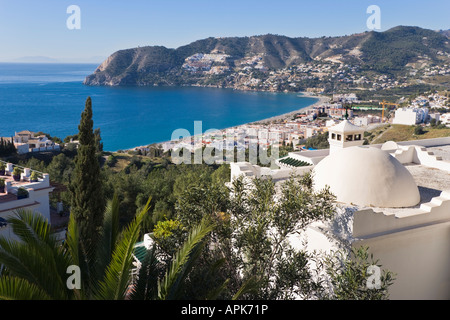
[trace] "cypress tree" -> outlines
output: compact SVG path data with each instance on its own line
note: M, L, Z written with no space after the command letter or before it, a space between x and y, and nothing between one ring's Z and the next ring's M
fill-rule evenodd
M11 137L11 139L8 143L8 155L11 155L16 153L17 151L16 146L15 148L13 137Z
M85 108L81 115L80 123L78 127L79 131L78 137L79 141L79 145L75 162L75 169L70 183L71 201L71 214L73 214L80 231L80 245L90 261L95 250L99 231L103 221L103 215L105 207L105 203L100 174L100 167L96 153L96 139L93 131L92 108L91 98L89 96L86 101Z
M96 146L96 147L97 152L100 156L103 151L103 143L101 141L101 133L100 128L96 128L94 131L95 142Z
M2 137L0 140L0 156L4 156L6 152L5 153L4 141Z

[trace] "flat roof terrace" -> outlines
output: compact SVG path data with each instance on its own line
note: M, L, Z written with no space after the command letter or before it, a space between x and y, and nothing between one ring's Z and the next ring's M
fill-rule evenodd
M433 152L435 156L441 157L443 161L449 161L450 163L450 145L446 145L442 146L428 147L427 150Z
M50 187L49 180L49 175L44 173L14 165L13 164L0 161L7 166L5 170L0 170L0 179L3 179L5 187L0 189L0 203L9 202L7 201L17 200L17 192L19 188L21 188L37 190ZM16 180L13 175L13 167L17 167L21 168L22 172L20 175L20 179ZM33 171L37 172L39 177L35 182L30 180L32 170Z
M405 167L412 175L419 189L421 197L421 203L425 203L430 201L434 197L439 196L443 190L450 190L450 173L435 168L431 168L423 165L415 164L406 164Z

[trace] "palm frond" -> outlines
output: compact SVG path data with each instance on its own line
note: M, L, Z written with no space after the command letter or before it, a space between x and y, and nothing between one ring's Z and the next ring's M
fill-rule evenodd
M40 215L28 210L21 210L16 213L16 216L8 219L12 225L13 231L22 241L10 241L0 237L0 263L4 264L10 274L24 279L35 284L55 299L64 299L68 293L66 285L64 280L66 276L66 271L70 261L61 249L56 239L50 232L50 226L47 220Z
M215 279L218 278L218 274L223 266L226 262L226 258L221 258L216 261L208 268L207 272L204 277L207 279L211 279L211 278ZM214 288L208 291L206 297L205 295L205 300L216 300L219 296L221 294L225 291L230 281L230 279L226 279L221 284Z
M148 211L151 199L149 199L145 207L128 226L124 231L119 240L114 251L111 261L106 270L104 279L100 282L98 290L95 296L97 299L112 300L124 299L127 291L130 280L130 274L133 258L134 247L138 239L140 231L140 227L143 220L144 216Z
M162 300L176 299L178 292L179 294L181 281L186 277L191 264L196 259L194 259L201 251L202 240L213 230L214 226L209 220L203 219L200 224L194 227L191 231L186 241L181 248L175 255L171 265L163 280L159 283L158 288L159 286L158 298Z
M0 239L0 263L4 265L10 275L24 279L34 284L54 299L66 299L69 293L64 280L66 276L67 264L63 257L55 257L54 252L48 248L42 248L39 250L29 246L25 243Z
M70 214L69 220L64 247L67 255L70 259L72 265L75 265L79 267L81 272L81 285L82 287L80 291L74 292L77 299L85 299L89 297L91 292L90 288L95 281L91 275L90 269L88 265L88 259L86 253L83 249L80 240L80 235L78 225L74 215Z
M223 293L226 289L230 280L231 279L226 279L221 285L208 292L208 296L207 294L206 300L216 300L219 295Z
M41 215L36 213L29 210L19 209L15 212L15 216L8 218L8 222L10 223L14 233L24 242L31 244L32 243L40 245L44 243L48 245L55 246L56 242L55 238L51 236L51 228L49 222Z
M232 298L232 300L237 300L241 298L244 294L256 292L260 286L260 282L256 276L252 276L246 281L243 284L235 294Z
M34 284L24 279L18 278L16 277L4 276L0 278L0 300L47 300L52 299L44 291Z
M101 277L104 276L104 273L111 260L116 244L119 234L119 200L117 194L114 194L113 199L108 202L105 210L102 230L100 235L99 244L97 248L96 259L96 269L97 277Z
M69 217L68 229L67 229L65 242L64 244L66 249L70 255L73 264L76 265L80 266L80 260L85 260L80 257L81 251L80 253L79 242L79 230L74 215L71 214Z
M154 244L153 247L147 251L145 258L140 268L139 273L133 288L131 296L131 300L154 300L157 298L158 276L158 272L157 267L158 261L156 257L156 247Z
M26 258L30 256L28 251L26 247L24 247L22 243L15 241L11 241L6 239L2 237L0 240L0 263L8 269L8 272L18 277L27 279L31 282L36 283L39 281L38 280L31 269L30 271L29 265L21 260L22 255ZM32 256L33 262L34 260Z

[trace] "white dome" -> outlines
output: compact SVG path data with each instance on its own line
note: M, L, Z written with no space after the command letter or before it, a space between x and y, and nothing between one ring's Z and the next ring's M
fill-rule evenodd
M317 164L313 171L314 188L317 190L323 189L326 185L330 187L330 191L337 197L337 201L352 204L363 206L388 207L408 207L416 205L420 202L420 195L414 179L410 173L399 161L383 150L371 147L358 147L345 148L330 155Z

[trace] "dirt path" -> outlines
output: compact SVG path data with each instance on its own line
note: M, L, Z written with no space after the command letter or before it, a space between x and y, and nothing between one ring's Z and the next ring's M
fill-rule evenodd
M387 128L382 128L383 131L370 142L370 144L375 144L379 143L378 140L381 139L382 136L387 132L392 129L392 126Z

